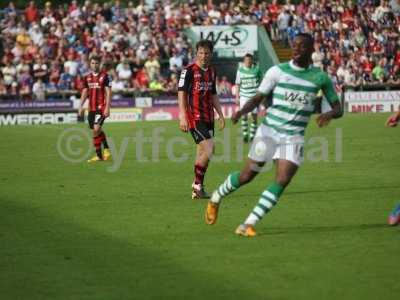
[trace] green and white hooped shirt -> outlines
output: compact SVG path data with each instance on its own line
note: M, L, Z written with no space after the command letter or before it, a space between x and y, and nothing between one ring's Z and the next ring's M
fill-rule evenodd
M340 100L336 93L331 80L327 74L319 68L311 66L306 69L295 66L291 60L290 62L284 63L271 67L266 73L258 89L258 92L265 95L272 93L273 99L272 105L268 108L266 116L263 121L265 125L273 129L280 134L288 136L304 136L305 130L314 111L317 94L321 89L330 105Z
M242 66L237 70L235 84L239 85L239 92L240 98L245 99L249 99L255 95L258 87L262 78L262 73L258 66L254 66L249 68Z

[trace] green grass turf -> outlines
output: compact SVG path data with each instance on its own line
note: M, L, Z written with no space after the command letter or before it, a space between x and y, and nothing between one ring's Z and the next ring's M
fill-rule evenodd
M87 128L83 124L72 126L1 127L0 164L0 299L256 299L396 299L400 293L399 278L400 228L386 226L387 214L400 201L399 168L400 128L384 128L386 114L377 115L349 115L324 129L317 129L313 121L308 130L307 138L320 137L329 142L328 162L305 162L278 205L258 226L259 237L247 240L233 234L234 228L242 222L256 203L261 192L272 180L273 172L262 173L254 182L225 199L218 222L215 226L205 226L203 219L205 202L190 200L194 147L189 136L179 133L175 122L154 122L127 124L106 124L105 129L119 150L125 137L130 137L141 131L148 137L155 128L165 128L163 136L167 141L176 136L184 137L190 144L175 148L175 155L188 154L186 162L172 162L167 158L165 141L160 147L159 161L151 161L152 147L145 144L144 153L150 161L137 161L135 144L130 140L120 168L113 173L110 162L93 165L65 162L58 154L56 145L59 135L67 128ZM247 151L246 145L241 156L232 145L231 161L213 161L207 173L206 184L209 189L214 188L224 180L229 172L240 169ZM335 128L341 128L343 135L343 162L335 162ZM305 153L316 152L322 140L314 140L315 144L309 145ZM237 137L237 129L228 125L232 141ZM72 148L83 147L85 143L75 139ZM217 154L222 153L222 145L218 143Z

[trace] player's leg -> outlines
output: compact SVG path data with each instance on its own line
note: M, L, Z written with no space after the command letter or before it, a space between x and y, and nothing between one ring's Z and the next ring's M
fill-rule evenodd
M210 161L214 152L214 140L213 142L214 131L213 124L208 124L201 122L197 124L197 127L191 130L192 135L197 145L196 148L196 157L194 167L194 178L192 186L192 199L198 199L209 198L208 194L204 191L204 178Z
M243 140L246 144L249 140L248 120L248 116L247 115L243 115L241 119L241 127L243 139ZM244 106L247 101L246 99L242 98L240 98L240 109Z
M248 121L248 117L247 115L243 115L241 119L241 125L243 140L246 144L249 140Z
M218 209L219 205L223 198L240 188L242 186L252 181L261 170L265 163L266 162L271 160L276 149L276 144L274 140L268 136L267 130L265 125L262 125L257 131L255 139L251 146L246 164L240 172L232 172L227 178L213 193L206 210L206 223L211 225L215 223L217 219Z
M240 172L234 172L230 174L227 178L213 193L209 202L208 203L205 214L205 220L207 224L211 225L216 223L218 215L219 206L223 198L234 192L242 186L250 182L257 176L259 172L262 168L266 162L257 162L249 158L248 158L243 168Z
M86 162L92 163L93 162L101 161L102 159L101 150L100 153L100 157L98 153L98 148L101 147L101 142L99 138L97 137L98 133L98 128L96 125L96 117L97 119L96 112L94 111L89 111L88 114L88 119L89 127L92 131L93 135L93 145L95 149L96 153L97 154Z
M277 203L281 195L296 173L298 168L303 161L303 152L304 140L300 139L297 143L288 143L284 141L277 145L273 158L276 165L276 177L274 182L264 191L259 199L258 203L254 208L244 223L237 228L236 233L245 236L254 236L256 233L254 228L255 224L263 218L265 214L269 212Z
M111 155L108 144L106 135L104 131L103 126L105 119L106 118L102 116L98 121L97 124L100 128L99 136L103 147L103 159L105 160L109 160L111 159Z
M96 155L87 161L90 163L93 162L102 161L103 159L103 155L102 153L100 132L101 132L101 128L98 124L94 124L93 129L93 144L95 149Z
M203 185L204 181L205 174L207 170L210 161L214 152L214 143L213 139L208 139L201 141L197 146L197 153L195 161L195 176L194 183L199 184Z
M220 203L222 199L242 186L252 181L256 177L263 166L264 166L265 162L258 162L248 158L244 166L240 172L234 172L229 175L226 179L214 192L212 197L211 202L216 203Z
M276 177L274 182L265 189L261 195L257 204L247 218L244 223L237 228L236 233L241 235L250 236L254 236L255 232L254 227L258 221L260 221L277 203L280 197L284 190L288 185L293 177L296 173L298 166L292 162L287 160L280 160L280 159L276 161Z
M93 130L93 144L95 148L96 154L97 155L90 159L89 158L88 162L94 162L101 161L103 160L102 145L103 140L102 131L102 126L105 118L104 118L100 112L89 112L88 119L89 123L89 127Z
M254 139L257 128L257 111L253 112L252 111L251 117L249 138L251 142Z

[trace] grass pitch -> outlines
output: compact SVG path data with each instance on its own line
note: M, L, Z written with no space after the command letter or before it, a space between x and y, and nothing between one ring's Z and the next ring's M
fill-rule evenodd
M216 226L205 226L203 219L205 202L190 200L194 150L191 138L178 132L176 122L140 122L132 124L106 124L105 129L122 158L120 166L114 161L89 166L86 162L72 163L62 158L59 152L75 151L75 159L83 157L89 145L85 137L75 138L57 148L58 139L69 128L86 130L86 125L62 126L0 127L0 259L0 299L8 299L210 299L396 299L400 293L399 278L400 229L386 226L387 215L400 198L399 172L400 168L400 128L384 128L386 115L347 115L324 129L317 129L314 122L308 127L306 157L323 161L306 161L276 207L257 227L259 235L256 239L241 238L233 234L237 225L242 222L256 203L261 192L273 180L273 171L263 173L251 183L225 199ZM241 169L248 147L235 146L239 128L228 125L225 149L221 143L217 145L217 155L230 153L212 162L206 177L206 185L210 191L223 181L229 172ZM149 138L154 130L160 130L163 140L157 148L146 142L142 149L129 137L139 134Z

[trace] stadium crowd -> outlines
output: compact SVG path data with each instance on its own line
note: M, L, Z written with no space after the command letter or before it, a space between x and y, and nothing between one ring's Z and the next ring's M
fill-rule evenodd
M74 0L69 4L55 7L49 2L42 8L36 7L34 1L30 1L25 10L18 11L11 1L0 19L0 40L3 47L0 70L0 96L20 97L30 99L32 94L38 99L43 99L46 93L64 90L79 90L82 85L82 80L88 71L88 58L94 54L101 55L104 66L112 77L112 89L137 92L154 91L176 92L178 75L181 69L193 59L193 50L182 29L195 25L258 24L264 25L272 41L280 41L288 47L297 32L311 32L315 38L314 64L323 68L330 74L339 91L343 85L357 86L374 83L400 83L400 5L398 0L386 1L358 0L355 6L352 1L313 1L305 0L295 6L287 0L285 4L280 4L275 0L271 2L252 0L250 5L243 0L226 2L214 6L211 0L206 4L198 4L193 0L179 5L169 0L155 2L154 8L149 8L143 0L136 6L130 1L125 7L117 0L110 3L100 4L86 0L82 6ZM221 76L218 86L219 93L230 93L233 85Z

